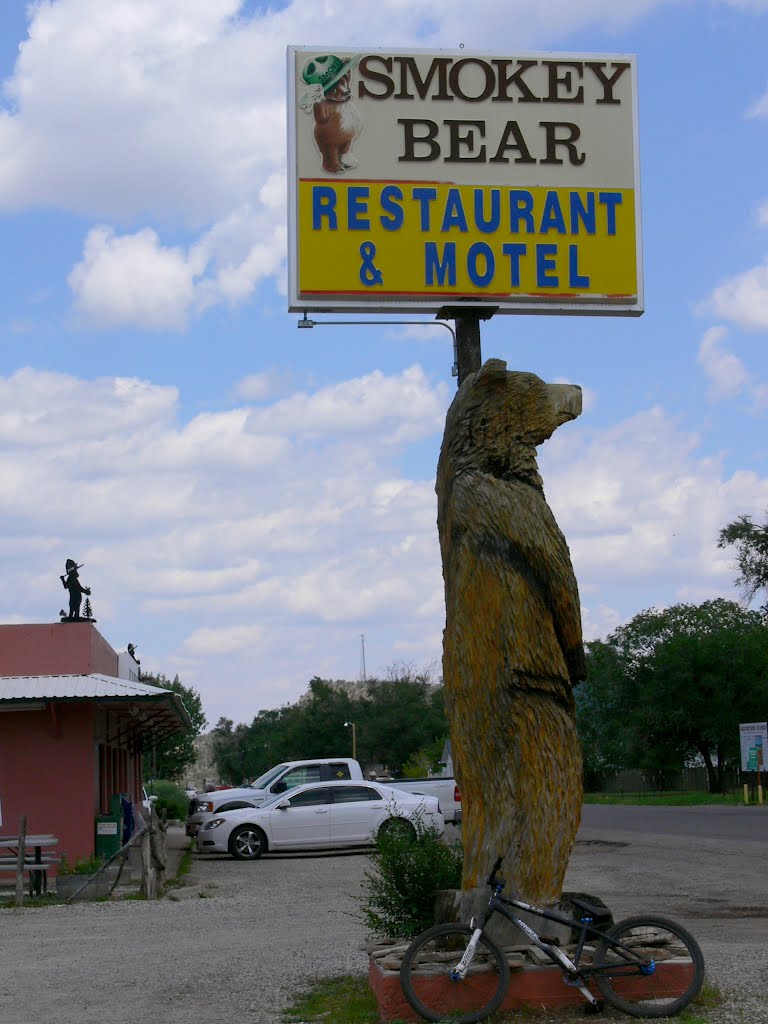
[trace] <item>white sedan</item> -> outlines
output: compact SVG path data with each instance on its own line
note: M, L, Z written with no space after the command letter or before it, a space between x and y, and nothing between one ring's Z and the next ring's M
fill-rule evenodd
M203 826L197 837L198 851L206 853L228 853L240 860L255 860L267 851L332 848L372 844L380 831L397 827L415 832L414 821L418 819L427 827L434 825L441 835L444 829L444 821L437 798L401 791L376 783L345 780L307 784L291 790L290 795L280 794L258 808L243 808L216 815Z

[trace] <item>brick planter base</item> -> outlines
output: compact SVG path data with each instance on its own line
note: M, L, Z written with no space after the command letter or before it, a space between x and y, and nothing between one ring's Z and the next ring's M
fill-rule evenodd
M576 989L565 985L560 968L531 966L512 971L509 990L500 1009L513 1010L531 1007L552 1009L585 1004L584 996ZM416 1021L422 1020L409 1005L401 989L399 972L384 969L371 957L369 963L369 977L371 988L377 998L380 1020L386 1022L397 1020ZM683 992L694 970L690 964L656 964L656 984L663 978L667 984L663 993L657 989L657 994L673 996ZM428 977L422 982L432 988L431 1005L435 1006L434 1000L444 1000L445 1009L457 1009L457 987L446 977ZM621 979L624 992L630 993L634 978ZM599 997L598 992L593 983L589 987ZM493 982L489 977L489 989Z

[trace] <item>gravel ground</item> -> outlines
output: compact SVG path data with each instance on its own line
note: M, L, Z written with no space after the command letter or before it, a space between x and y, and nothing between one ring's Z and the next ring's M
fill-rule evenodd
M366 929L356 915L362 877L369 861L363 853L269 856L256 863L240 863L229 858L197 857L192 870L200 885L179 890L180 899L0 911L0 1021L5 1024L127 1024L156 1015L165 1024L186 1024L202 1016L223 1024L279 1024L283 1008L316 977L367 972ZM641 911L664 913L684 923L701 942L710 980L727 996L725 1006L706 1014L712 1024L760 1024L768 1021L768 882L763 842L684 838L583 828L569 867L566 887L602 896L617 918ZM583 1021L581 1014L545 1013L536 1021Z

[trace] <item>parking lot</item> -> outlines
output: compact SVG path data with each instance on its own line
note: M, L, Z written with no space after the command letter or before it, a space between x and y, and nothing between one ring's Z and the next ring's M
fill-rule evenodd
M196 857L192 870L202 889L189 889L190 898L0 911L0 1018L4 1024L102 1024L106 1021L122 1024L152 1018L172 1024L204 1019L223 1024L277 1024L295 992L306 987L314 977L366 972L366 929L357 914L363 874L371 865L365 853L277 855L242 863L228 857ZM765 870L768 811L737 809L732 826L709 813L710 808L687 809L691 834L677 835L641 815L622 816L628 809L588 808L566 879L566 887L600 895L618 917L644 910L664 913L685 923L702 944L711 980L726 994L726 1006L710 1014L713 1024L753 1024L768 1019L768 874ZM581 1016L547 1015L544 1020L582 1020Z

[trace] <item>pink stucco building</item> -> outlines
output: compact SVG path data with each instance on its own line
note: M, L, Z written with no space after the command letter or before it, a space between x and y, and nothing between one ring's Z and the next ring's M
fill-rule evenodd
M142 798L142 751L173 732L190 728L190 719L178 694L138 682L138 667L129 655L119 655L88 620L50 624L0 625L0 832L16 832L21 814L26 816L28 833L54 833L71 863L94 852L96 815L107 813L112 795L125 794L134 802Z

